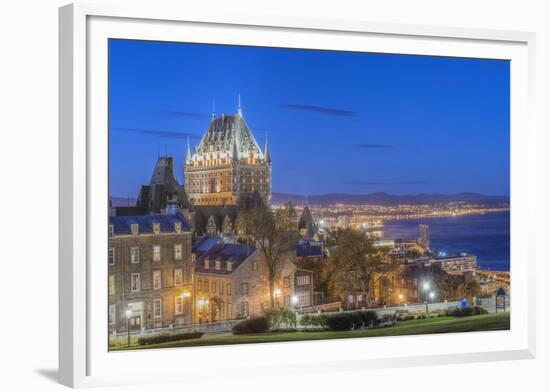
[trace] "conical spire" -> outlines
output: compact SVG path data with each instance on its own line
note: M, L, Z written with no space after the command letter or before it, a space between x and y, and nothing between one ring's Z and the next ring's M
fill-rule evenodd
M187 151L186 160L186 164L189 165L191 164L191 153L190 146L189 137L187 137Z
M237 115L242 116L241 98L240 94L239 93L238 98L238 100Z
M264 152L264 157L266 162L271 162L270 154L269 149L267 135L266 133L266 138Z

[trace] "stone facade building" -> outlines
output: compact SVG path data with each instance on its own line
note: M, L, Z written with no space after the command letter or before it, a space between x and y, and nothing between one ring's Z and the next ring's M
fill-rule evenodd
M207 322L219 320L247 318L262 315L265 309L270 307L269 282L267 276L267 270L260 253L255 246L237 243L229 237L219 237L207 236L195 244L193 248L193 254L195 261L195 275L193 291L196 299L196 306L194 314L196 322ZM312 273L304 270L298 270L292 260L292 254L288 254L282 261L275 285L275 304L281 306L293 306L297 307L311 305L312 299Z
M185 189L193 205L198 207L209 205L239 205L243 203L249 203L251 199L258 196L265 205L270 205L272 187L271 180L271 159L267 141L262 152L253 134L244 119L240 103L236 115L222 115L218 117L213 113L211 121L207 130L193 153L188 143L186 162L184 167L185 177Z
M192 320L191 290L193 277L191 247L192 228L186 217L176 208L167 208L163 214L131 216L111 216L109 220L108 263L109 277L109 333L118 333L127 331L127 324L134 331L171 327L177 325L190 324Z

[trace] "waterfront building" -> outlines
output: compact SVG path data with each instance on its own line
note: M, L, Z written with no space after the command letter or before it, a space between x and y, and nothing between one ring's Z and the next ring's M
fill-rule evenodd
M128 324L132 332L159 329L181 325L190 324L192 319L190 292L192 288L192 268L191 245L192 228L187 218L176 206L173 200L161 214L126 216L109 216L108 265L109 332L115 334L127 331ZM131 314L127 318L127 310Z
M419 227L420 232L420 236L418 240L419 245L425 249L425 250L429 250L430 248L430 234L429 225L425 224L420 224Z
M476 256L467 254L466 253L463 253L453 256L431 258L424 262L427 265L432 265L439 268L444 271L450 274L462 274L468 272L473 272L477 270L477 260Z
M231 205L244 206L249 203L260 201L266 205L270 204L272 188L271 179L271 159L267 139L263 151L259 146L243 115L239 98L239 103L236 115L227 115L223 114L219 117L213 112L210 123L200 142L192 153L188 142L187 153L184 170L186 192L194 206L210 206Z

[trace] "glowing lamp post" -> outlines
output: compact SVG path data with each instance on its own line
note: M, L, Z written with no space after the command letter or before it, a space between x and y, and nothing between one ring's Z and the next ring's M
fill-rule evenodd
M399 305L402 305L403 298L403 294L399 294L398 296L399 300Z
M130 319L132 315L132 311L129 309L126 310L127 326L127 345L129 348L130 344Z
M426 282L423 282L423 286L424 296L426 307L426 313L430 312L429 311L428 304L428 297L427 299L429 288L430 290L430 284L428 281L424 281Z

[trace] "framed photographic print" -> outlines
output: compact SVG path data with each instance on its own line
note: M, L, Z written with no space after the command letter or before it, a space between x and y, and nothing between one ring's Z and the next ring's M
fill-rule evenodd
M283 373L526 358L534 356L534 232L529 228L534 208L535 181L532 114L534 37L530 33L269 17L218 16L140 9L124 10L74 4L60 9L60 211L60 380L73 387L147 382L190 381L216 370L219 376L235 376L242 368L266 375L274 368Z

